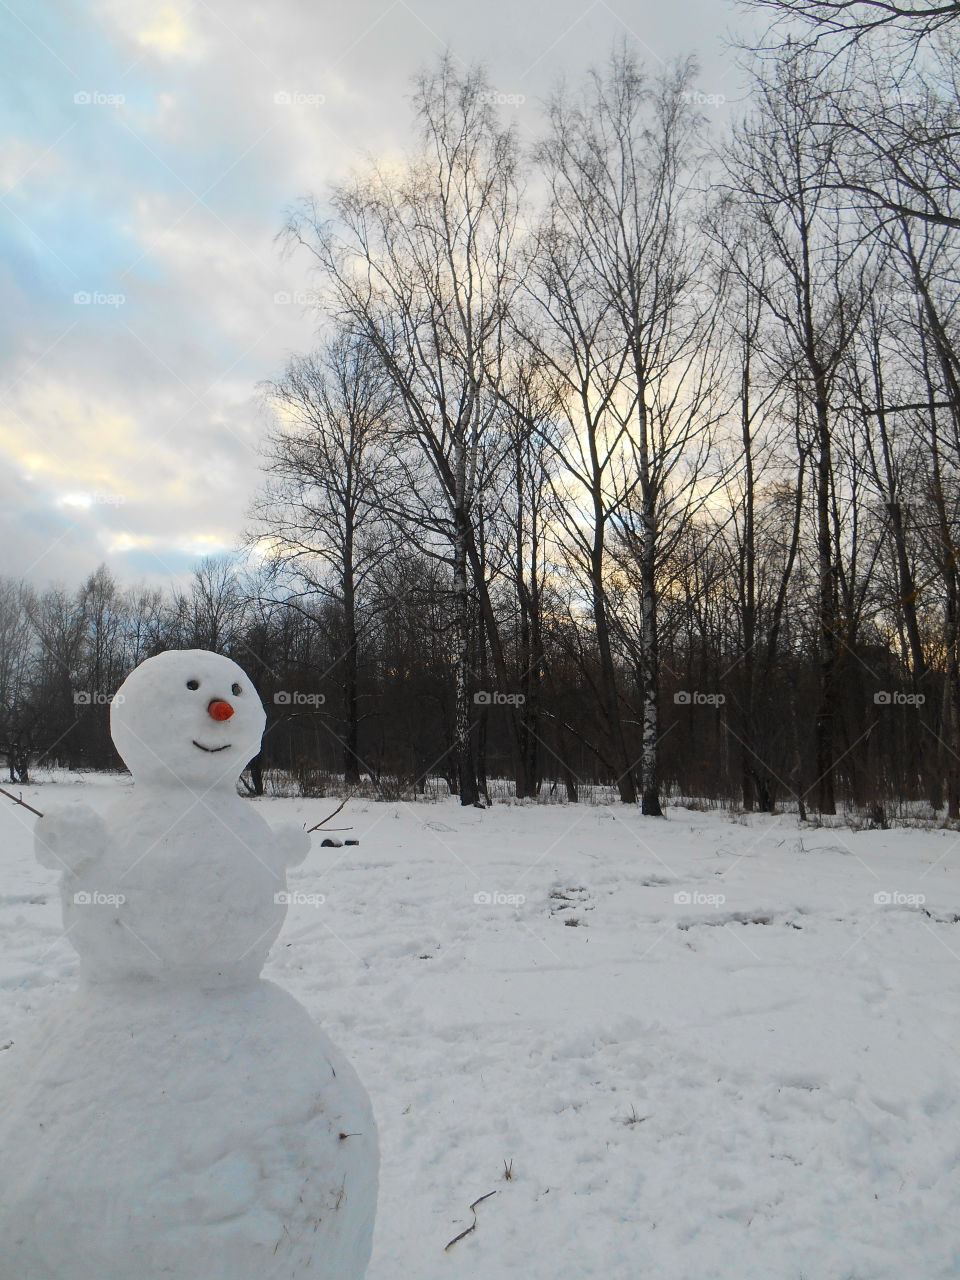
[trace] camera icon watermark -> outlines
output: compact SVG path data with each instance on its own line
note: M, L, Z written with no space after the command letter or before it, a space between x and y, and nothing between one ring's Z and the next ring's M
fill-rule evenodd
M700 91L690 90L679 93L679 100L686 105L714 107L722 106L727 100L725 95L720 93L704 93Z
M716 908L723 905L726 901L725 895L718 893L704 893L697 891L682 890L674 893L673 898L675 905L686 906L710 906Z
M106 893L98 891L81 891L74 892L73 899L74 905L81 906L87 905L102 906L120 906L126 902L126 896L122 893Z
M722 693L706 693L699 691L678 690L674 693L673 700L676 705L687 705L719 707L726 703L726 695Z
M126 495L98 492L75 492L63 496L60 500L61 504L66 506L84 509L94 506L119 506L126 502Z
M75 706L99 706L110 705L115 702L119 705L123 703L126 696L120 693L110 694L97 690L78 690L73 693L73 701Z
M480 690L475 693L473 699L474 703L479 706L520 706L525 704L526 700L525 695L520 693L504 693L497 691L488 691Z
M326 700L325 694L319 693L307 693L297 690L281 690L274 693L273 701L276 706L306 706L316 708L324 705Z
M125 95L118 93L107 93L98 91L78 91L73 96L74 105L88 105L116 107L122 106L126 100Z
M292 891L281 891L274 894L274 901L275 905L292 906L305 906L318 907L325 904L326 898L324 894L294 890Z
M273 300L275 305L288 305L305 306L318 305L321 300L320 294L315 291L279 291L274 294Z
M526 901L526 895L519 893L506 893L499 891L480 891L474 894L473 900L475 905L490 906L488 905L518 907L524 905Z
M894 906L923 907L926 901L925 895L917 893L910 894L897 891L880 891L873 895L874 904L878 906Z
M499 91L489 91L481 95L481 100L488 105L501 106L510 106L514 107L523 105L526 101L526 95L521 93L507 93Z
M316 107L325 105L327 100L325 94L319 93L306 93L298 91L279 90L273 94L273 101L275 105L288 106L303 106Z
M117 308L124 305L127 297L121 293L109 293L97 291L76 291L73 296L74 305L107 306Z

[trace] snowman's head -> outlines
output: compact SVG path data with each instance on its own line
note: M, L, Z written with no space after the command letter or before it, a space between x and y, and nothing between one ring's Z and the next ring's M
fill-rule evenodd
M117 749L136 781L154 784L179 784L205 791L220 785L232 790L241 771L259 750L266 719L260 699L247 675L232 660L205 650L169 650L144 661L127 677L111 704L111 733Z

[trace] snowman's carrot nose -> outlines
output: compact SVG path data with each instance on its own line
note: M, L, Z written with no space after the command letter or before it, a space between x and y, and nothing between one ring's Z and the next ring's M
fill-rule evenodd
M207 708L208 713L215 721L224 721L230 718L234 713L234 709L231 704L224 700L214 699L209 704Z

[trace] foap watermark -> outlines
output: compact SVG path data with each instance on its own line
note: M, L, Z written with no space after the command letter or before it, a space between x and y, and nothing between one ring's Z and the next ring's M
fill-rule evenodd
M73 296L73 305L106 306L117 308L124 305L127 297L122 293L110 293L98 291L76 291Z
M82 492L65 495L60 501L65 505L73 507L88 508L94 506L120 506L127 500L125 495L99 492Z
M125 698L120 692L111 694L96 690L79 690L74 692L73 699L75 706L103 706L115 703L119 705L124 702Z
M926 700L925 695L921 693L907 693L896 690L879 690L874 693L873 698L874 705L913 706L923 706Z
M325 105L327 99L324 93L279 90L273 94L273 101L275 105L286 106L300 106L317 107Z
M120 906L126 902L126 896L122 893L107 893L95 890L88 891L82 890L74 893L73 900L74 905L81 906L87 905L102 906Z
M873 895L874 904L878 906L892 906L923 907L926 901L925 895L918 893L905 893L897 891L880 891Z
M273 702L278 706L300 706L319 707L324 705L326 700L325 695L321 693L307 693L297 690L281 690L274 693Z
M280 291L274 294L274 305L290 305L305 306L318 305L321 299L319 294L314 291Z
M479 690L474 695L474 703L479 706L519 706L525 704L526 699L524 694L518 693L506 693L495 691Z
M279 891L273 895L275 905L292 906L302 906L319 907L325 905L326 899L325 894L305 892L297 890Z
M692 691L686 690L678 690L674 695L674 704L679 705L712 706L721 706L725 704L726 696L722 693L707 693L696 690Z
M718 893L705 893L694 890L680 890L673 895L674 905L685 906L710 906L716 908L722 906L726 901L725 895Z
M114 108L124 105L126 100L125 95L121 93L108 93L97 90L92 91L79 91L73 95L73 101L75 105L107 106Z
M720 93L705 93L700 91L690 90L679 93L679 100L686 105L705 107L718 107L724 105L727 100L725 95Z
M526 895L519 893L507 893L499 891L479 891L474 896L473 900L475 905L488 906L505 906L518 907L524 905L526 901Z
M526 95L521 93L507 93L499 91L489 91L481 95L481 100L488 105L501 106L522 106L526 101Z

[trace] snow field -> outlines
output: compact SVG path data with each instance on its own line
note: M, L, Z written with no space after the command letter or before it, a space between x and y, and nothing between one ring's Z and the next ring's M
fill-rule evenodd
M500 805L486 812L442 804L381 804L353 801L333 825L352 825L359 848L321 849L317 836L305 864L289 873L290 913L264 972L305 1004L355 1067L371 1095L381 1133L381 1202L370 1279L662 1280L943 1280L960 1276L958 1075L960 946L958 837L954 832L799 830L794 816L745 819L675 809L664 822L617 807ZM0 893L0 1044L5 1046L76 983L77 958L62 935L56 877L32 859L32 815L5 802L0 812L5 871ZM127 780L101 778L26 788L23 797L45 811L77 798L105 809ZM331 801L254 801L267 821L315 822L334 806ZM495 1190L476 1210L477 1229L444 1251L473 1220L470 1203Z

